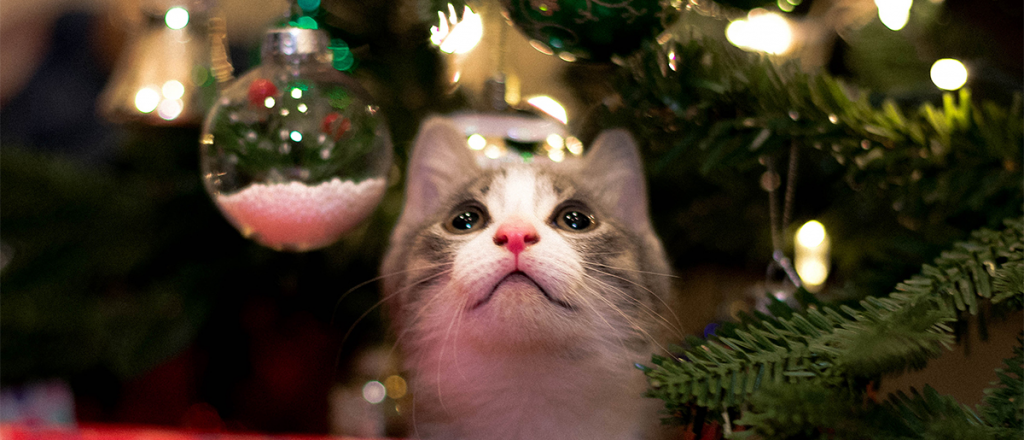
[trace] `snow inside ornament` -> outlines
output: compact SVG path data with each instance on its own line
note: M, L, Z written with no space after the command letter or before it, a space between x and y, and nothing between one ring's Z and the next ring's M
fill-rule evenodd
M276 250L307 251L329 246L369 216L383 197L392 160L390 137L382 116L367 94L354 80L332 67L333 54L327 34L320 30L285 27L268 31L263 46L263 64L244 75L223 91L207 118L201 140L201 162L206 189L223 214L246 237Z

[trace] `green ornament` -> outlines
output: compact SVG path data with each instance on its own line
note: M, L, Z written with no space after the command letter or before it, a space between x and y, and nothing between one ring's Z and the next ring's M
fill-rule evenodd
M557 54L564 59L571 60L582 58L601 61L606 60L612 55L624 55L636 50L645 39L655 37L663 28L663 22L667 9L660 0L500 0L506 16L516 28L532 40L533 45L543 52Z

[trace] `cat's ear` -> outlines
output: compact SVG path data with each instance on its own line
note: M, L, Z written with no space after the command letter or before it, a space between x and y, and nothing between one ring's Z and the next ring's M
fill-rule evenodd
M627 224L639 228L649 228L648 209L646 185L642 162L635 140L628 130L620 129L607 130L601 133L592 144L585 157L584 171L597 192L612 207L616 210L616 216Z
M458 127L443 117L431 117L423 122L415 142L409 163L406 188L406 198L403 216L416 221L433 212L444 199L448 191L459 186L477 173L479 169L475 158L467 145L466 137Z

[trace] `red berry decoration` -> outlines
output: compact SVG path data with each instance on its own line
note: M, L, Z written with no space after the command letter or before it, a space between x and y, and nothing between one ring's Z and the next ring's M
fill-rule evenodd
M276 95L278 91L275 85L269 80L261 78L253 80L250 84L248 91L248 100L253 105L263 105L266 99L267 98Z
M340 139L351 127L351 121L336 112L332 112L325 116L321 125L321 131L332 136L336 140Z

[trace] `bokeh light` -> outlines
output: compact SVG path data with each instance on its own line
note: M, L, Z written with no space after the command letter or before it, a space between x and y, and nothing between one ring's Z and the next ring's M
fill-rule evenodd
M968 72L963 63L955 59L945 58L936 61L932 66L930 71L930 75L933 82L938 88L945 90L956 90L962 87L966 84L968 77Z
M163 84L161 89L164 99L179 99L183 97L185 90L184 85L180 81L174 80L169 80Z
M168 10L165 15L165 23L170 29L174 29L176 30L184 28L189 23L189 13L184 7L173 7Z
M815 219L807 222L799 228L795 236L794 263L795 268L806 289L811 292L816 292L820 291L829 275L830 265L830 240L824 226Z
M755 9L750 12L747 18L732 21L726 28L726 36L728 41L734 45L745 50L763 52L777 55L786 53L790 50L793 39L793 33L788 20L776 13L769 12L762 9Z
M386 387L379 381L374 380L366 383L362 389L362 397L368 402L372 404L379 404L386 398Z
M150 113L156 109L160 102L160 94L155 89L147 87L140 90L136 93L135 100L135 105L138 110L143 113Z
M568 118L565 108L557 101L549 96L543 95L539 95L527 99L527 103L554 118L564 124L567 124Z
M184 108L184 102L180 99L164 99L158 104L157 111L158 115L163 119L169 121L176 119L182 112Z
M801 246L811 248L819 246L824 241L826 233L822 224L815 220L811 220L803 225L797 232L797 243Z
M906 25L909 20L910 11L912 4L912 0L875 0L880 20L888 29L895 31L899 31Z
M464 9L461 20L459 20L453 5L448 3L449 12L447 16L439 11L439 25L431 27L431 42L443 52L448 53L466 53L473 49L481 39L483 34L482 18L467 5Z

